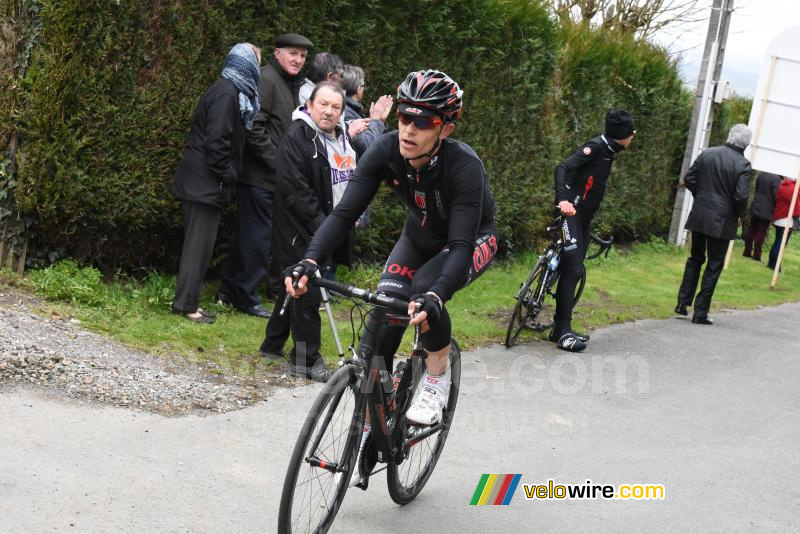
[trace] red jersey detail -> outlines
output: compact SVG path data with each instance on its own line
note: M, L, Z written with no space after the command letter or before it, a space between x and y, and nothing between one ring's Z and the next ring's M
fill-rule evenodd
M584 192L583 196L583 200L586 200L586 198L590 190L592 189L593 185L593 176L589 176L586 183Z

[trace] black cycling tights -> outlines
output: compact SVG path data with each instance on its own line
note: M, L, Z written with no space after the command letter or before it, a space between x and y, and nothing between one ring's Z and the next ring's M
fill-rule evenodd
M562 251L560 265L560 275L556 294L555 335L559 337L571 330L571 323L574 300L574 294L576 287L584 268L583 263L588 247L590 236L591 223L594 212L576 205L576 215L564 218L564 233L566 240Z
M385 265L377 290L389 296L409 301L411 295L426 292L438 277L448 253L447 249L431 254L426 254L416 247L404 232L396 244ZM366 324L367 334L373 334L361 338L371 344L376 337L379 345L376 353L382 355L387 369L392 370L392 360L401 342L405 330L405 326L384 325L385 331L378 333L377 328L383 321L385 310L376 308L371 311ZM486 271L491 263L497 250L497 237L492 234L486 234L477 239L472 262L461 287L468 285ZM422 335L422 346L429 352L439 351L448 346L451 338L451 321L446 307L443 307L439 321L434 324L429 323L430 329Z

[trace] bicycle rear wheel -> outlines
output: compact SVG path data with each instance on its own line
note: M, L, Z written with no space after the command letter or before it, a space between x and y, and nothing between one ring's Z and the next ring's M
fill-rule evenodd
M430 477L441 454L451 426L458 398L461 371L460 350L455 340L451 339L449 362L450 383L447 404L444 410L440 430L418 441L414 440L429 427L419 427L407 424L404 417L400 418L401 430L404 436L404 460L400 463L390 463L387 470L387 480L389 493L393 501L401 505L411 502L420 492ZM408 408L413 395L408 395L403 412ZM420 377L416 377L413 383L417 386Z
M543 279L543 275L547 272L544 259L541 256L534 265L526 281L523 285L516 297L516 303L508 326L505 341L506 348L511 348L516 342L521 332L530 319L535 319L544 304L544 292L537 290L542 287Z
M356 376L353 366L347 365L340 369L330 378L317 398L308 415L295 445L284 482L278 520L278 531L284 534L314 532L326 532L332 523L345 495L352 472L355 466L363 422L361 415L363 408L363 400L356 390Z

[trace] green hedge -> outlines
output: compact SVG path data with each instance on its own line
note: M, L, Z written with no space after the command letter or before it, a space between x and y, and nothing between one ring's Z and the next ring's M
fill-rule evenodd
M596 220L596 225L605 233L613 233L619 238L647 240L651 235L667 234L673 201L686 139L691 109L691 94L683 88L676 66L663 50L642 42L601 32L588 32L580 25L563 30L563 51L554 92L557 97L554 108L556 129L562 154L579 145L587 138L602 132L605 111L612 107L627 109L635 119L637 131L631 147L616 158L609 182L606 198ZM553 169L553 161L545 167Z
M443 69L464 85L466 110L455 135L473 145L487 165L500 208L499 219L503 249L511 252L529 249L538 237L552 201L552 169L555 163L602 125L602 114L609 105L628 107L639 123L635 149L617 163L602 223L610 230L634 236L663 231L668 226L671 195L688 124L689 100L664 52L642 43L620 42L607 35L582 29L558 29L542 3L522 0L421 0L399 3L336 0L287 2L229 0L225 2L187 1L27 0L41 9L42 31L20 90L23 109L9 122L22 135L16 196L20 210L37 218L37 249L92 262L107 269L148 267L175 268L182 234L180 211L168 188L181 152L191 113L203 91L217 76L229 46L243 40L262 45L268 55L273 34L301 31L316 43L315 50L330 50L365 68L370 99L391 92L409 70L430 67ZM360 257L372 259L385 255L404 213L385 193L375 203L372 226L359 234ZM216 254L224 253L226 237L223 231Z

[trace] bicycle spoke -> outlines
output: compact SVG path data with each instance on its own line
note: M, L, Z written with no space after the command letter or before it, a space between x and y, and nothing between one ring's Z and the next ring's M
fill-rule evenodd
M351 370L347 369L339 374L320 395L309 416L294 451L284 489L279 522L294 533L311 532L328 528L340 505L346 491L350 465L353 461L352 434L358 423L356 416L356 405L357 399Z

